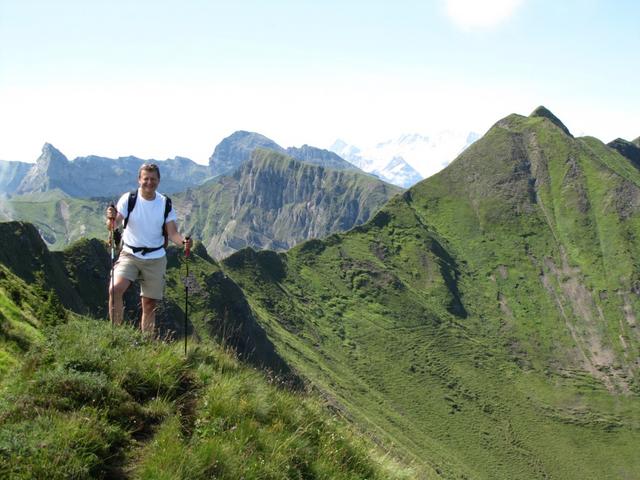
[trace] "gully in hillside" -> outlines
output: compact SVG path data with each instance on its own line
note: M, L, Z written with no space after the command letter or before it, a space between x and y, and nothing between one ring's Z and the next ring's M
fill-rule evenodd
M176 222L177 218L170 199L157 191L160 180L160 171L156 164L145 164L140 167L138 174L138 190L121 196L116 206L111 205L107 210L107 225L112 233L121 223L124 228L122 236L123 244L122 251L112 270L109 294L109 308L111 320L114 324L121 324L123 319L123 295L133 281L139 280L141 293L142 311L141 328L143 332L154 333L157 304L163 297L167 259L165 249L169 240L178 245L183 245L187 248L191 247L191 240L178 233Z

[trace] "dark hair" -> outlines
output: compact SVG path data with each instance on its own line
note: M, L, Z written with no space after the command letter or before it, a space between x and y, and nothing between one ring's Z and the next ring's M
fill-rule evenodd
M160 171L158 165L157 165L153 163L144 163L144 164L140 166L138 173L138 178L140 178L143 171L151 172L155 172L157 175L159 180L160 178Z

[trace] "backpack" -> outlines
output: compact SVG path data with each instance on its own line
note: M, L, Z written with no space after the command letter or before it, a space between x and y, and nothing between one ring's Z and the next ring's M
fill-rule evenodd
M165 198L164 221L162 227L162 233L164 237L164 248L168 247L168 235L166 227L166 220L168 215L172 208L172 203L171 199L167 195ZM129 217L131 213L135 207L137 200L138 194L138 190L129 192L128 202L127 215L124 219L123 229L126 229L128 222Z

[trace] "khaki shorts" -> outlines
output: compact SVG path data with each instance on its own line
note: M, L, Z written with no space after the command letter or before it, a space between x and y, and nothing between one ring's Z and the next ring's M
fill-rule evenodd
M161 300L163 297L167 260L166 256L155 259L141 259L123 251L120 255L114 267L115 277L123 277L133 282L139 280L141 292L140 296L153 299Z

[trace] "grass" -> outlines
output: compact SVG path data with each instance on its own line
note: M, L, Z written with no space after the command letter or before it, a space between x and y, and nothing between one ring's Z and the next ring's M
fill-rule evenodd
M0 416L0 477L5 478L197 478L351 479L411 478L368 440L360 439L344 420L328 412L326 403L314 395L293 392L279 385L277 380L242 364L229 352L215 346L193 345L186 359L181 352L182 345L156 342L127 327L118 328L93 320L74 319L48 330L43 339L35 341L19 366L14 367L1 385Z
M19 364L23 355L34 342L42 338L40 329L41 323L36 315L36 310L30 306L42 303L44 299L38 295L24 282L11 273L6 267L0 264L0 381L11 369Z

